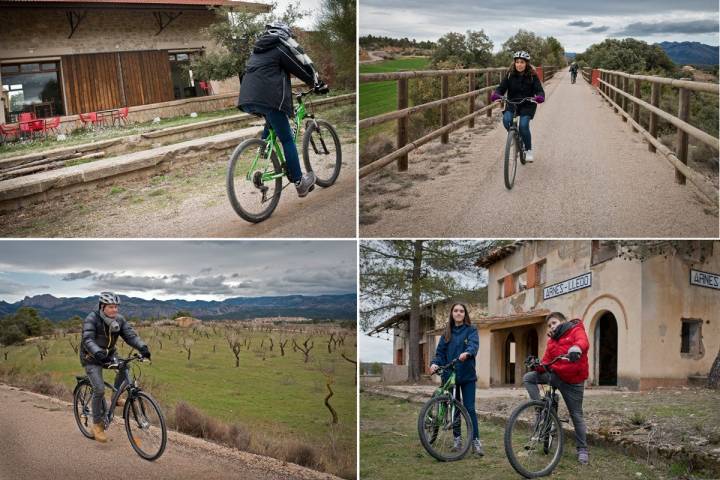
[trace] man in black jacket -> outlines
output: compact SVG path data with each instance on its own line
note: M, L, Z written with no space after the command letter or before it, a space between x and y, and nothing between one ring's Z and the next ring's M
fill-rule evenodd
M93 388L92 410L93 418L93 433L96 440L103 443L107 441L104 426L103 417L106 407L104 395L105 389L102 373L103 366L113 362L116 353L115 347L118 337L122 337L126 343L139 351L142 356L149 359L151 355L147 346L141 339L129 323L118 312L120 297L111 292L100 292L98 310L90 313L84 320L81 347L79 352L81 364L85 367L86 372ZM123 379L118 375L115 380L114 388L119 388ZM124 400L118 400L118 406L122 406Z
M314 188L315 176L313 172L302 174L297 150L288 118L293 116L293 96L291 88L290 73L321 93L327 93L328 88L320 79L312 61L294 39L291 28L283 22L275 22L266 26L266 30L256 42L242 78L238 106L242 111L262 115L275 131L283 147L288 169L288 176L295 184L299 197L304 197ZM268 130L267 123L262 137L267 138Z

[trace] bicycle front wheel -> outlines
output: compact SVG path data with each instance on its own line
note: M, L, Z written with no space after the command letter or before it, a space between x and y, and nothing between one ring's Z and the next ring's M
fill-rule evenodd
M442 395L431 399L422 407L418 420L418 431L421 443L427 452L436 459L440 461L455 461L464 457L470 449L473 436L473 429L469 414L462 404L448 395Z
M323 120L310 121L303 137L303 144L302 149L304 162L306 170L314 172L316 176L316 184L322 187L328 187L334 184L340 172L342 161L342 153L339 137L333 126Z
M126 400L123 415L127 434L132 447L139 456L148 461L154 461L162 455L165 449L167 441L167 431L164 417L160 408L154 399L144 392L138 392Z
M504 437L504 445L507 458L514 469L525 478L536 478L549 475L555 468L561 459L564 445L564 434L556 413L541 401L529 401L518 406L511 414L506 425Z
M250 139L243 142L235 149L230 158L226 183L227 193L231 204L236 213L248 222L257 223L267 219L278 205L282 188L282 170L274 152L267 158L265 154L266 150L266 141L259 139Z
M79 383L74 390L73 399L73 409L76 422L82 434L88 438L93 439L94 435L92 431L92 420L91 405L93 393L92 386L88 383Z
M504 181L507 189L512 189L514 184L517 168L517 164L520 153L518 146L518 142L516 139L516 133L514 129L511 129L508 133L505 150L504 161Z

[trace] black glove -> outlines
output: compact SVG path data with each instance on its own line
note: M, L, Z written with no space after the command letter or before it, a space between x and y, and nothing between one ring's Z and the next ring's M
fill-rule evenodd
M108 357L106 353L106 352L101 350L92 355L96 361L102 364L104 364L108 362Z
M319 81L314 87L315 92L321 94L325 94L329 93L329 86L322 81Z
M574 346L569 349L567 356L569 361L574 363L579 361L581 356L581 351L579 347Z
M149 359L151 359L151 354L148 347L146 345L139 349L139 351L142 357Z
M539 365L539 361L537 357L531 355L526 358L524 363L526 368L529 370L533 370Z

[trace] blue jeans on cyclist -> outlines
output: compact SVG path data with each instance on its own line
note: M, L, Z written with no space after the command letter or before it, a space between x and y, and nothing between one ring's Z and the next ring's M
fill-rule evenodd
M242 107L244 112L263 115L266 120L266 124L262 136L263 139L267 138L269 131L268 124L273 128L278 138L282 145L288 170L288 174L290 181L297 182L301 180L302 174L298 152L293 136L289 119L284 112L264 106L253 104L247 104Z
M475 406L476 382L470 382L456 385L456 395L460 397L469 414L473 429L473 440L479 439L478 423ZM461 434L459 426L453 430L453 432L455 437L459 437Z
M531 149L531 134L529 126L530 120L530 115L519 115L519 123L518 127L520 136L524 144L526 151ZM503 113L503 125L508 131L512 123L513 117L513 112L508 110Z

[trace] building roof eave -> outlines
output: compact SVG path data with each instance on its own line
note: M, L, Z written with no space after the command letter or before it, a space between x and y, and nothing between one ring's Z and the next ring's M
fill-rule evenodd
M487 268L491 265L511 255L520 247L529 242L528 240L518 240L510 244L497 247L492 250L482 257L481 257L476 261L475 265L482 268Z

